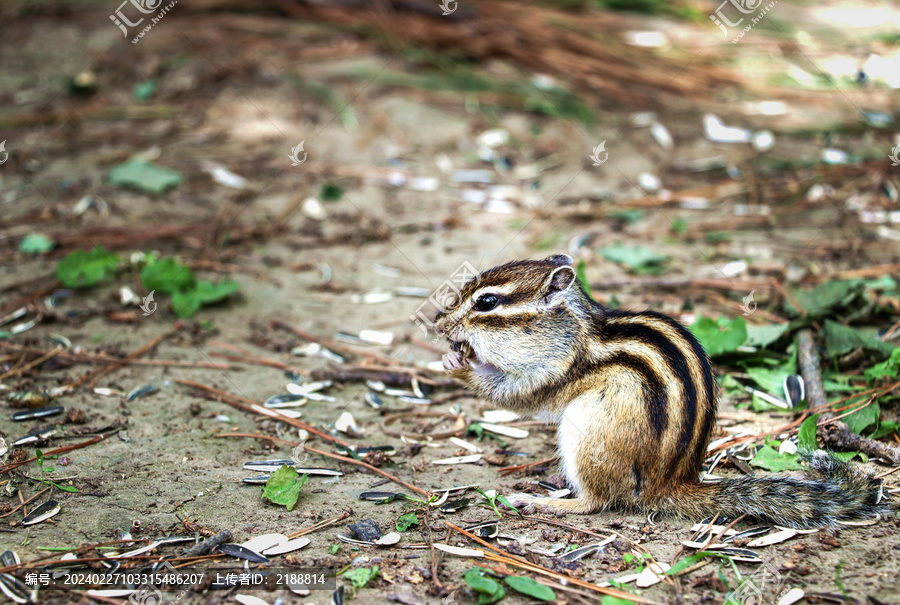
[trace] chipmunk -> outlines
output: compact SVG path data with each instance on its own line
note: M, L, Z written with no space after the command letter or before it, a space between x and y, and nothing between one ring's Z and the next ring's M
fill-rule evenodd
M614 507L645 511L655 510L694 519L720 514L733 518L744 513L795 528L833 526L836 522L887 512L888 505L881 503L880 482L861 475L825 452L808 455L805 462L815 477L804 479L777 476L737 478L701 484L699 476L716 416L716 386L708 357L698 340L675 319L654 311L635 312L603 308L582 289L568 255L555 255L543 260L516 261L490 269L465 284L453 305L437 313L435 329L449 340L452 348L442 359L446 372L498 406L526 415L548 414L558 420L558 451L565 476L578 495L573 500L516 495L514 505L556 513L588 514Z

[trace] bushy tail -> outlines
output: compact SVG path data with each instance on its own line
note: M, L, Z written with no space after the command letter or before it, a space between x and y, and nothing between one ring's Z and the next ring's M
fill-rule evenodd
M732 518L744 514L771 521L778 525L796 528L835 527L839 521L860 520L889 513L892 509L881 493L881 481L857 472L847 464L823 451L804 456L812 477L803 479L773 476L763 477L745 477L712 483L685 484L660 507L665 511L672 512L695 520L719 514Z

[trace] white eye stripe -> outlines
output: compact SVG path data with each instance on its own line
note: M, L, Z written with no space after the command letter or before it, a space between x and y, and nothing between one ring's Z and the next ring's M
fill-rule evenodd
M511 316L523 314L534 314L536 308L532 305L517 305L512 307L508 306L501 306L493 310L492 315Z

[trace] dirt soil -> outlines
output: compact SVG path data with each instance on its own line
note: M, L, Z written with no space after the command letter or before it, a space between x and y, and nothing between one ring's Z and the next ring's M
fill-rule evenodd
M290 446L226 434L259 433L297 442L297 430L214 401L175 380L195 381L259 403L286 390L285 370L215 358L216 342L235 345L304 371L336 367L326 361L288 355L303 339L268 326L275 319L323 338L370 329L394 332L394 344L364 349L402 366L423 368L445 346L410 320L423 299L397 296L379 304L361 304L355 297L374 289L416 286L432 291L466 262L482 270L503 261L568 251L573 237L590 236L594 248L609 242L642 243L672 258L665 279L721 279L723 265L749 257L756 273L743 275L731 291L644 287L646 280L580 247L596 298L631 308L656 308L689 322L693 316L741 316L741 299L774 268L823 274L900 261L897 246L848 214L842 198L804 206L800 219L783 225L741 226L742 206L762 203L742 195L719 198L702 211L661 203L643 204L644 220L634 223L607 217L564 219L562 213L590 200L647 200L636 190L637 174L655 173L675 192L728 178L675 170L672 162L723 155L761 188L781 181L757 170L757 156L749 147L714 144L702 137L702 106L653 106L678 143L674 151L662 150L646 129L629 125L635 107L597 107L597 124L483 106L464 93L433 95L386 85L373 76L412 69L405 54L382 51L358 37L321 25L268 16L192 13L179 5L135 45L123 39L104 11L13 19L0 26L0 93L5 115L60 114L0 128L10 160L0 168L1 284L4 309L48 282L62 253L103 243L125 255L141 249L215 263L197 272L213 279L226 274L240 284L240 295L207 308L145 358L230 363L231 369L129 365L103 377L95 386L126 391L152 383L159 391L130 402L80 387L57 402L87 412L86 425L66 425L44 450L81 442L100 432L104 441L69 453L52 475L79 488L76 494L53 491L63 510L50 521L23 528L19 512L2 519L0 550L14 550L23 561L55 554L53 550L110 541L138 523L135 537L192 536L197 528L233 531L236 543L267 532L291 533L349 511L352 517L308 536L312 543L292 555L294 564L338 570L347 565L378 565L382 575L357 592L355 603L474 603L460 576L473 565L460 557L442 556L435 579L428 541L475 546L443 527L443 519L461 526L497 518L488 506L444 514L433 510L394 547L355 547L336 540L349 523L371 518L387 533L411 503L377 504L357 499L365 490L402 490L361 467L314 456L307 463L345 471L338 481L311 477L292 512L262 500L260 486L242 484L244 461L291 457ZM895 519L869 526L819 532L756 550L778 579L759 582L764 604L793 587L855 602L900 603L900 533ZM301 408L302 420L330 432L342 411L351 412L363 434L345 440L356 445L394 445L398 452L381 468L425 491L473 484L510 495L556 473L552 464L502 477L493 463L436 466L431 461L467 453L444 439L413 446L383 432L380 422L388 414L425 409L387 396L380 412L366 404L363 384L340 382L327 391L337 402L312 402ZM147 317L117 302L120 286L145 295L139 282L121 278L96 289L74 292L59 308L70 316L49 317L10 342L49 349L47 335L60 334L89 353L128 354L172 329L176 319L167 296L157 294L158 310ZM612 512L550 520L620 538L569 571L596 584L633 570L623 558L632 541L667 563L691 535L692 520L654 519ZM658 603L718 603L738 585L733 568L715 561L687 575L636 592ZM162 166L183 172L185 183L158 198L114 187L106 179L111 166L146 151ZM509 514L501 521L500 549L595 543L600 538ZM460 200L460 187L445 166L490 170L494 183L515 186L507 214ZM494 440L477 443L500 465L534 462L553 455L556 433L550 424L529 422L527 439L507 439L509 448L526 456L503 456ZM475 137L491 128L506 129L512 140L500 150L516 169L550 158L527 183L478 159ZM16 390L67 385L88 370L87 366L59 363L3 383ZM775 428L790 420L785 414L749 414L724 401L724 425L752 432ZM794 135L777 132L779 158L817 157L825 142L820 135L797 130ZM40 490L33 462L0 483L4 508ZM109 241L103 228L155 229L199 222L196 230L168 239ZM65 251L28 259L15 252L21 235L35 232L72 242ZM890 146L864 133L834 135L829 143L860 154ZM248 180L243 191L217 184L203 169L203 160L215 161ZM392 169L439 180L434 192L392 185L384 178ZM234 590L164 596L168 603L234 603ZM330 591L318 591L302 598L284 590L252 593L268 602L329 603ZM721 224L731 238L719 240L681 234L678 222ZM458 405L466 419L475 419L490 406L469 396L427 408L446 413ZM323 201L324 221L302 203L335 183L344 190L340 201ZM66 83L88 69L97 80L94 96L71 96ZM87 195L106 203L108 215L91 209L77 218L67 213ZM499 61L480 67L493 78L519 78L518 69ZM0 432L10 444L36 424L2 421ZM150 103L136 102L133 87L152 78L160 84ZM749 321L766 324L770 288L757 290L758 311ZM313 84L331 91L350 109L337 116L334 104L312 93ZM708 47L721 44L706 27L672 23L673 31L695 28ZM606 139L609 162L593 167L588 151ZM78 602L79 594L47 590L42 603ZM288 154L302 140L309 161L293 167ZM821 109L836 118L854 111L850 101ZM510 589L504 603L534 602ZM559 602L578 602L581 597L558 589ZM741 575L755 574L761 566L739 563ZM37 212L32 223L5 222ZM786 6L782 20L802 19ZM755 118L742 123L755 129L766 120ZM313 439L314 446L331 451L325 440Z

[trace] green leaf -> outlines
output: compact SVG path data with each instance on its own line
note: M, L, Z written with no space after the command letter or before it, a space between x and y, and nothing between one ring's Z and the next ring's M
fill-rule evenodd
M804 420L799 429L798 435L799 449L813 452L818 448L817 437L817 420L820 415L816 414L808 417Z
M750 377L757 385L759 389L767 393L783 399L783 389L784 379L789 375L794 374L792 370L781 367L773 368L768 368L757 366L747 367L747 373Z
M483 437L485 433L481 423L475 422L469 424L467 428L467 435L472 435L476 437L480 442Z
M835 567L835 575L834 582L837 587L841 590L842 594L846 596L848 593L841 579L842 567L847 558L842 558Z
M606 260L624 265L632 272L636 274L648 274L657 275L662 273L663 265L668 258L666 255L656 252L647 246L636 244L630 245L616 242L597 250Z
M750 464L774 472L778 472L788 470L801 470L802 468L798 461L798 455L786 453L782 454L768 445L763 445L757 452Z
M204 280L199 280L194 289L175 292L172 297L173 309L180 318L189 318L194 316L201 306L220 301L239 290L239 286L235 281L223 280L217 284Z
M745 345L763 348L776 341L787 332L789 323L778 323L776 324L759 325L751 324L747 324L747 339Z
M353 448L342 445L338 443L334 443L334 446L338 453L345 456L361 461L362 457ZM402 494L398 494L394 497L400 496ZM391 500L387 500L387 502L391 501L393 498ZM383 501L379 501L380 504Z
M850 377L835 373L831 373L827 372L823 372L822 381L823 387L826 393L852 393L856 391L862 391L866 389L861 386L855 386L848 383L847 378ZM830 380L829 377L834 378L834 380Z
M680 559L666 571L666 575L674 576L705 558L712 557L720 558L727 561L731 562L731 557L720 553L705 551L701 551L699 552Z
M282 506L286 506L288 511L292 511L299 497L300 491L307 480L307 475L299 476L296 470L292 467L284 465L271 475L263 489L262 496L272 502Z
M782 442L767 435L765 436L765 440L764 444L777 450L781 448L780 447Z
M900 372L900 346L892 351L889 359L870 368L865 371L866 379L872 382L882 378L896 378Z
M506 595L505 590L501 584L495 580L489 577L479 568L468 570L463 576L463 581L473 590L478 593L478 605L486 605L498 601Z
M865 280L865 286L870 289L886 292L896 291L897 289L898 283L892 276L885 274L875 279Z
M700 342L711 357L733 352L747 341L747 327L746 322L741 316L731 320L727 318L720 318L716 320L709 318L698 316L697 320L689 328L694 335Z
M724 374L716 380L726 396L730 397L743 396L746 392L742 384L730 374Z
M72 486L62 485L52 481L46 481L44 482L50 484L63 491L70 493L77 493L80 491L76 487Z
M54 242L43 234L28 234L21 240L19 248L20 252L27 255L38 255L52 250L55 246Z
M142 284L149 290L169 294L182 290L188 290L195 285L196 279L192 270L171 257L152 262L142 270L140 276Z
M410 512L403 515L397 520L396 525L396 529L399 531L406 531L410 527L414 525L418 526L419 524L417 517L415 512Z
M877 423L880 415L880 405L876 402L874 402L850 414L842 419L851 431L857 434L861 434L867 428Z
M507 446L506 441L496 434L489 432L485 432L480 422L474 422L468 425L466 435L472 435L476 437L479 442L484 438L495 440L505 449Z
M704 558L711 555L711 553L705 552L700 552L680 559L666 571L666 575L673 576L693 565Z
M529 596L541 601L552 601L556 599L556 595L552 589L537 582L533 579L529 577L513 576L507 576L504 581L506 584L518 592Z
M633 601L622 599L608 595L604 595L601 599L601 605L633 605Z
M328 550L329 555L336 555L341 550L341 546L338 544L331 544Z
M133 89L133 94L136 100L140 102L146 102L152 99L159 85L158 80L152 79L148 79L135 85Z
M793 298L806 312L807 316L815 318L830 314L834 311L848 306L863 292L864 286L863 282L859 280L845 280L843 281L830 281L822 283L810 291L796 290L792 292ZM790 303L791 297L786 297L785 308L791 315L796 316L800 315L799 311Z
M775 411L783 411L784 409L760 397L757 393L753 393L750 402L750 409L757 413Z
M342 576L350 581L353 587L353 591L355 595L357 589L362 588L371 580L378 576L379 568L377 565L371 569L363 567L356 568L345 571Z
M36 449L36 458L39 465L39 466L43 466L44 458L44 456L42 450L38 449Z
M323 185L320 191L320 197L323 201L330 202L339 201L343 195L343 191L340 186L328 183Z
M682 235L686 233L688 228L688 225L686 220L679 218L675 218L671 223L671 228L673 232Z
M609 219L623 222L629 225L636 223L643 219L645 215L643 211L639 209L629 209L627 210L613 212L609 215Z
M783 387L785 378L789 375L797 374L796 357L796 350L795 348L790 357L785 361L769 366L754 365L747 367L747 372L759 389L780 399L784 399ZM766 411L778 408L770 403L754 397L752 406L755 411ZM774 364L776 360L768 359L765 363Z
M113 167L109 174L110 185L127 188L154 195L160 195L172 188L179 186L183 179L181 173L165 168L143 160L131 160Z
M840 356L850 352L860 347L867 351L876 352L884 356L892 356L895 349L895 345L882 341L876 336L841 324L831 320L826 320L824 326L826 348L830 356Z
M882 421L877 430L871 435L870 439L878 439L892 434L900 429L900 423L892 421Z
M499 494L496 496L496 500L502 504L515 512L521 517L523 516L520 510L514 507L507 497Z
M58 263L56 272L58 280L67 288L85 288L93 286L110 277L116 272L117 265L119 258L116 254L106 251L103 247L98 245L89 252L79 250L69 254Z
M711 244L715 244L732 241L733 234L728 232L707 232L704 238L707 243Z
M857 452L830 452L830 455L844 462L848 462L861 453Z
M758 366L752 366L747 369L747 373L759 387L759 389L780 399L784 399L784 379L789 376L797 373L797 370L788 364L777 368L765 368Z

